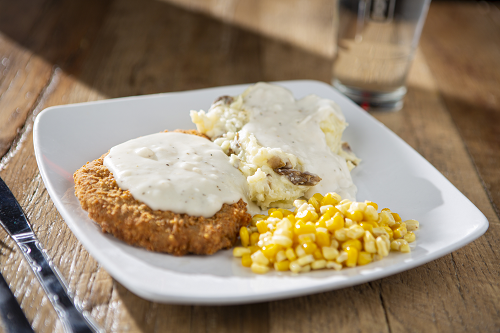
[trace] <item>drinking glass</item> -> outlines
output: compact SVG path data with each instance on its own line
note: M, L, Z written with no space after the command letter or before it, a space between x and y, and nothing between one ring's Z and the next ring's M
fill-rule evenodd
M338 21L337 51L333 66L333 76L332 83L337 89L367 110L388 110L395 111L401 109L406 91L405 82L420 36L430 2L430 0L338 0L337 23Z

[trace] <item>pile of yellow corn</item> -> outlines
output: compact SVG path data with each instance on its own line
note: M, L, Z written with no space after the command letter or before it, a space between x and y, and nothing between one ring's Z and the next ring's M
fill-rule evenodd
M294 200L295 213L285 209L270 208L267 215L253 215L251 226L240 228L241 247L234 247L233 256L241 259L242 265L250 268L254 273L265 274L273 266L278 271L291 271L295 273L307 272L311 270L330 268L340 270L345 267L353 267L367 264L375 260L379 260L388 255L390 251L410 252L409 243L415 241L414 231L419 228L419 222L415 220L402 221L399 215L385 208L378 212L378 204L369 201L355 202L344 200L337 193L328 193L324 196L318 193L307 201L303 200Z

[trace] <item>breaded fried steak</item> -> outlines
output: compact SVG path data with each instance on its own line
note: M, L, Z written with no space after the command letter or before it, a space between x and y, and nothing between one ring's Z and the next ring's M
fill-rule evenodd
M222 207L214 216L207 218L175 213L171 211L154 210L145 204L135 199L128 190L122 190L118 185L112 174L102 163L107 153L97 159L88 163L74 173L75 193L83 209L87 211L90 218L97 222L101 227L103 231L111 234L129 244L142 247L152 251L165 252L177 255L183 255L188 253L201 254L212 254L221 249L232 247L236 242L240 227L248 225L251 220L251 215L246 212L246 204L241 198L238 202L231 204L224 203ZM179 131L181 132L203 136L195 131Z

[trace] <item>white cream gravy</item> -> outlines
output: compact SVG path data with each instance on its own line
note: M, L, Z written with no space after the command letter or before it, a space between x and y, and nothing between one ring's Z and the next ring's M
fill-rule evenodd
M326 144L325 136L320 127L319 123L333 112L340 120L346 121L339 107L332 100L322 99L314 95L310 95L296 101L291 92L279 86L263 83L259 83L247 91L243 98L243 109L250 111L250 121L243 126L242 131L252 132L263 147L280 148L285 152L292 154L298 157L305 170L316 174L323 179L306 193L307 198L318 192L324 194L328 192L336 192L346 199L354 200L357 189L353 182L348 168L345 159L332 152Z
M198 136L188 134L172 132L166 132L149 135L137 138L118 145L112 148L104 160L104 164L112 173L119 187L130 191L134 198L144 203L154 210L166 210L178 213L184 213L194 216L212 217L220 209L224 203L232 204L242 198L246 201L248 189L248 185L245 178L240 171L231 165L228 157L219 146L208 140Z

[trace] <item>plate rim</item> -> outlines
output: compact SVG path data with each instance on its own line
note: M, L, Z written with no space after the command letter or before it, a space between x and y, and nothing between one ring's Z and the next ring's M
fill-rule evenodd
M394 265L387 267L372 275L362 276L358 274L344 283L335 282L333 286L329 283L325 283L319 286L314 285L309 287L261 294L252 293L245 296L226 297L200 296L196 297L190 296L157 294L148 288L144 288L132 281L122 277L116 267L100 256L93 247L89 247L81 240L82 235L78 235L67 221L73 219L63 203L57 198L55 189L47 174L42 158L41 148L39 142L39 127L44 118L44 114L48 114L54 110L72 108L93 105L104 105L118 102L145 99L159 98L170 95L185 94L191 94L211 90L217 90L223 88L243 88L254 84L250 83L183 91L125 97L73 104L53 106L44 109L35 119L33 134L35 156L43 182L54 204L68 226L85 248L109 273L115 279L135 294L152 301L176 304L202 304L206 305L241 304L275 300L313 294L352 286L389 276L417 267L446 255L472 242L484 234L489 226L489 222L482 212L429 162L407 143L383 124L360 108L350 100L350 106L365 113L373 121L380 126L407 149L412 151L437 172L448 185L455 190L476 209L476 213L480 214L478 218L479 227L459 241L433 252L429 255L415 259L403 266ZM276 84L307 84L320 85L337 92L333 87L321 81L309 80L290 80L284 81L270 82ZM172 274L186 275L180 273Z

